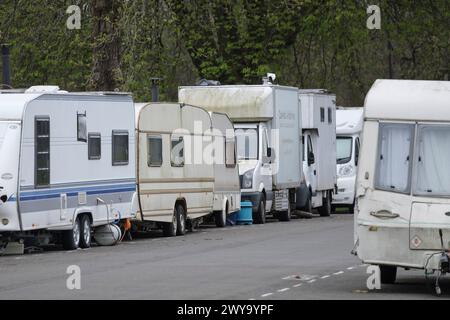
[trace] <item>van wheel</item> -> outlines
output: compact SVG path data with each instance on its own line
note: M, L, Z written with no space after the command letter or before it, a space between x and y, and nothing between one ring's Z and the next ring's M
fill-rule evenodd
M331 214L331 201L330 192L328 191L326 192L326 196L327 197L323 198L323 206L319 208L319 213L321 217L329 217Z
M186 216L184 208L180 203L176 208L177 229L176 234L178 236L182 236L186 234L186 228L187 230L186 223Z
M265 224L266 220L266 208L265 197L266 196L262 195L260 201L257 212L252 214L254 215L253 216L254 224Z
M224 228L226 225L226 221L228 214L228 205L227 205L225 210L219 211L214 212L215 218L216 227L220 228Z
M309 213L312 213L313 208L312 207L312 201L311 196L308 196L308 198L306 204L304 208L305 211Z
M175 209L172 219L172 222L166 223L163 224L163 233L165 237L172 237L176 236L177 232L177 214Z
M75 250L79 248L81 234L80 229L80 219L78 216L71 230L69 230L63 231L62 236L62 242L64 250Z
M381 283L384 284L394 284L396 280L397 271L397 267L393 266L380 266L381 279Z
M279 221L283 222L287 222L291 220L291 215L292 211L291 207L291 203L289 203L288 206L288 210L286 211L280 212L278 213L278 217Z
M84 214L81 218L80 223L80 247L85 249L91 247L91 241L92 237L91 228L91 222L89 216L85 215Z

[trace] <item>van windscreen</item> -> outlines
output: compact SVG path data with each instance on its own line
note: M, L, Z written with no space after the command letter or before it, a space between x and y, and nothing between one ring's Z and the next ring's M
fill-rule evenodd
M237 128L235 131L236 136L238 159L241 160L258 160L258 128Z
M337 137L336 143L337 147L337 164L345 164L350 162L352 157L353 138L351 137Z

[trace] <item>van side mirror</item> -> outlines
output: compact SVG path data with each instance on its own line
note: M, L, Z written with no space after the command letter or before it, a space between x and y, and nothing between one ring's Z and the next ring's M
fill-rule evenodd
M273 163L275 159L275 151L274 149L269 147L268 149L267 147L267 155L266 162Z
M308 155L308 166L310 166L315 163L315 156L313 152L310 152Z

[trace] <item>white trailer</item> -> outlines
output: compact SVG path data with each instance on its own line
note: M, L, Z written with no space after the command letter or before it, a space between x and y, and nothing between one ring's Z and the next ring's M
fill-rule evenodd
M237 151L236 138L233 125L229 117L225 114L214 112L210 113L215 142L216 158L214 162L214 214L215 222L217 227L226 227L227 216L240 210L241 195L240 191L239 170L237 163Z
M354 209L357 170L359 162L359 158L362 135L362 130L364 118L364 108L338 108L336 115L336 129L337 139L336 143L337 149L337 175L338 193L333 196L333 208L342 207L348 207L353 214Z
M139 210L136 223L143 228L162 228L165 236L184 235L188 227L214 211L214 164L207 151L213 140L212 123L209 113L203 109L183 104L170 103L153 103L149 104L136 104L137 165L137 178L139 198Z
M303 129L303 144L304 148L303 169L307 185L310 192L309 198L307 202L306 211L317 207L321 216L330 216L332 209L332 198L337 186L336 161L336 95L328 93L326 90L317 89L319 90L299 90L299 96L302 116L300 125Z
M290 220L292 207L295 203L296 190L300 185L301 177L301 141L300 112L297 88L286 87L269 84L249 86L241 85L223 86L183 87L179 88L179 100L184 103L200 106L210 111L226 113L234 123L236 133L239 170L241 185L241 196L243 201L248 200L252 202L253 206L254 222L258 224L265 223L266 217L266 212L271 212L282 221Z
M44 245L50 242L61 242L65 249L88 248L91 244L91 230L96 231L99 227L134 217L131 204L136 194L134 143L134 107L132 99L129 95L102 93L68 93L59 91L59 87L33 87L23 93L10 94L3 92L0 96L0 197L0 241L4 247L13 242L23 240L24 246L35 246Z
M395 283L397 267L409 269L424 269L427 273L438 270L439 274L449 272L448 253L450 246L450 168L448 164L450 156L450 81L377 80L366 97L364 131L358 174L355 225L356 234L355 245L358 256L364 263L380 266L382 283Z

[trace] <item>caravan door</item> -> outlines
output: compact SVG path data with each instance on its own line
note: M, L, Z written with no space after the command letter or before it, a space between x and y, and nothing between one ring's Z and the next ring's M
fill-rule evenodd
M313 197L316 196L317 184L317 176L316 155L313 142L313 138L310 133L304 133L305 144L304 142L305 148L305 152L304 171L305 177L311 188Z

